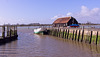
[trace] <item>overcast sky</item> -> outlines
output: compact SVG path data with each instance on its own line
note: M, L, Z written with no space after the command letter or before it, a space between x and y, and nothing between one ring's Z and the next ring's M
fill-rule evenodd
M13 24L20 23L20 24L24 23L25 24L32 23L36 23L49 24L54 23L52 22L58 18L62 17L71 16L75 17L78 21L78 22L85 23L88 21L89 22L96 23L100 23L100 0L0 0L0 24L9 24L7 23Z

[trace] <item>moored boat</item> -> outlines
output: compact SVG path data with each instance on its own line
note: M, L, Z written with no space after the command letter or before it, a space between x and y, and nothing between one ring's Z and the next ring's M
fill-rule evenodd
M77 24L74 24L70 25L70 27L79 27L79 25Z
M47 33L47 29L45 28L36 28L35 30L34 28L34 33L37 34L45 34L46 31Z

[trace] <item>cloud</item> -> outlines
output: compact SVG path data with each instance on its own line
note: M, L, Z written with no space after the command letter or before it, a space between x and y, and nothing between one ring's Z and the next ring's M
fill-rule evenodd
M100 23L100 18L99 20L100 16L100 8L96 8L90 9L85 6L82 6L81 9L81 11L72 15L73 16L77 19L78 19L79 22L86 23L88 21L94 23Z
M67 16L71 16L72 14L73 13L69 12L68 11Z
M100 23L100 8L96 8L90 9L89 8L85 6L81 6L81 10L78 12L74 12L76 13L69 12L65 15L62 15L62 18L64 16L68 17L66 16L71 16L75 17L78 21L78 22L82 23L86 23L88 21L89 22L96 23ZM57 18L54 19L57 19L59 17L55 16L53 17L57 17ZM61 17L61 16L60 15L60 17Z
M63 15L59 14L55 16L50 19L55 19L63 17L66 17Z

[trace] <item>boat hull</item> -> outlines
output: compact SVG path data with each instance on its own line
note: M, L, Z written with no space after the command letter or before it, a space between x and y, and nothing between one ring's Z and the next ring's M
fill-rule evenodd
M36 28L38 29L34 29L34 33L37 34L45 34L46 30L46 28Z

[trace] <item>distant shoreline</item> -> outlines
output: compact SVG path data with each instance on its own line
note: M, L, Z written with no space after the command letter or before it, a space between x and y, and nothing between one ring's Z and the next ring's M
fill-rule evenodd
M52 26L52 24L31 24L33 25L25 24L20 24L18 25L14 24L17 26ZM100 24L78 24L81 25L100 25ZM0 25L1 28L3 25ZM4 25L7 26L7 25L8 24ZM11 26L13 26L12 24Z

